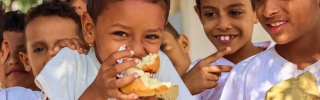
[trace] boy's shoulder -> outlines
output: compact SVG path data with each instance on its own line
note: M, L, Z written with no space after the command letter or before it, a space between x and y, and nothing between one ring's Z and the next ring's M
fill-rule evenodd
M2 100L2 99L6 100L6 99L10 98L10 100L23 100L21 99L28 100L42 100L44 98L44 94L40 91L33 91L33 90L22 87L9 87L11 88L1 89L0 94L0 99Z

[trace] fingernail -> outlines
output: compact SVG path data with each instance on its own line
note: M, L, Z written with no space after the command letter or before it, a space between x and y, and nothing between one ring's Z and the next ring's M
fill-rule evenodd
M135 59L135 63L139 63L141 61L139 59Z
M229 47L227 47L226 50L230 51L232 49Z
M59 47L55 47L54 50L55 51L59 51Z
M138 96L136 95L135 94L134 99L138 99Z
M134 51L132 50L130 50L130 54L133 55L134 53Z
M139 76L136 72L134 76L136 78L138 78Z

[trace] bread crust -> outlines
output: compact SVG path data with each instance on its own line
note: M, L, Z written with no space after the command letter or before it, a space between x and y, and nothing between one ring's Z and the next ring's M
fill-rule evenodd
M139 96L152 96L156 94L161 94L171 90L172 89L172 85L170 82L170 86L166 86L165 84L162 84L154 88L151 88L145 85L142 79L138 78L128 85L121 88L120 89L123 93L128 94L134 93L138 95ZM136 67L140 70L145 71L143 72L148 72L152 74L156 74L160 66L160 59L158 55L157 54L153 54L152 56L156 56L155 58L151 60L153 63L146 64L146 63L141 67ZM149 83L147 84L153 84L151 83L147 82Z

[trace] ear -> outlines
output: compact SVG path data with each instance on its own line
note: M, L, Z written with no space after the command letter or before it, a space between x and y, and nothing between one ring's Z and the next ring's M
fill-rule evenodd
M86 12L85 11L82 15L81 20L82 21L83 35L86 42L87 44L88 42L89 46L93 46L94 42L94 34L95 36L94 25L96 24L94 24L92 19L88 13Z
M185 53L189 54L190 46L189 40L186 35L182 34L181 33L178 39L178 43L180 46L180 48L181 46L184 52Z
M8 41L6 40L5 39L2 43L0 53L1 58L0 56L1 62L0 63L3 64L6 60L8 56L10 49L10 45Z
M19 55L20 59L22 62L24 66L25 70L29 72L33 70L32 69L29 63L28 57L26 53L22 52L19 52Z
M201 15L201 13L200 8L199 10L196 4L194 7L195 12L196 12L200 20L202 20Z
M254 15L254 24L258 24L259 22L259 21L257 17L256 13L255 11L253 17Z

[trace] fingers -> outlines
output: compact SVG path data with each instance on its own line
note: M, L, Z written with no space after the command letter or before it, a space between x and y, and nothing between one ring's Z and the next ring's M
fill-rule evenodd
M122 51L118 51L111 54L105 59L101 65L101 68L100 69L104 70L108 68L109 67L114 65L118 59L129 58L133 56L134 54L135 53L131 50L124 50Z
M215 53L209 56L202 60L202 62L209 65L213 62L224 56L230 52L231 50L231 48L229 47L227 47L223 49L218 51L218 52Z
M66 39L62 39L57 42L54 48L55 48L54 51L55 52L57 52L61 49L59 48L67 47L73 50L77 50L80 54L87 54L88 52L87 48L88 49L89 49L86 43L82 42L78 39L74 38L68 39L70 38L64 38Z
M208 70L209 72L214 73L228 72L230 72L232 70L233 66L221 65L217 65L213 66L210 66Z
M314 55L313 58L316 60L320 61L320 53L318 53Z
M130 95L123 94L119 92L118 93L118 98L117 96L118 100L138 100L139 98L140 97L136 94L128 94Z
M116 82L112 82L115 84L109 84L112 86L119 88L126 86L133 82L135 79L139 78L139 75L135 73L135 74L130 75L123 78L121 78L114 81Z

